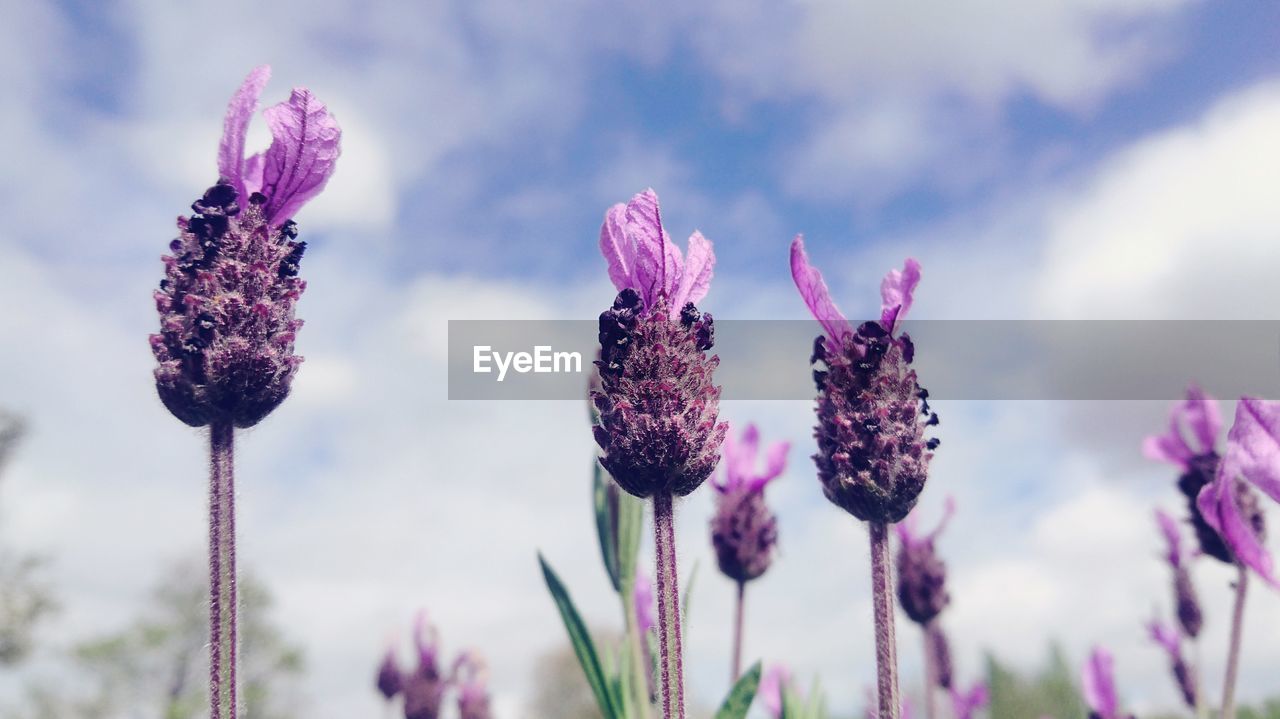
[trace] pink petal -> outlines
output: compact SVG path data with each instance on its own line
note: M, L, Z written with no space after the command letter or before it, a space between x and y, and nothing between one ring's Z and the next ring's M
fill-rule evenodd
M607 263L609 276L618 292L628 288L638 288L635 273L636 250L631 238L627 236L625 227L626 221L626 206L619 202L607 210L600 232L600 249Z
M1157 509L1155 513L1158 523L1167 545L1167 551L1166 558L1172 566L1177 567L1181 565L1181 534L1176 520L1163 510Z
M1118 705L1113 676L1113 656L1103 647L1095 647L1084 667L1082 678L1082 687L1086 704L1095 712L1105 719L1110 719L1116 716Z
M687 253L670 309L672 319L678 318L684 305L690 302L697 304L707 295L712 277L715 259L712 243L696 230L689 238Z
M881 322L887 331L893 332L898 321L904 319L913 302L913 293L920 280L920 264L915 260L907 257L902 270L890 270L881 283L882 309Z
M1244 396L1238 403L1234 422L1228 434L1228 443L1222 466L1228 466L1274 500L1280 503L1280 402L1272 402Z
M781 475L785 470L787 457L790 447L790 442L782 441L770 445L765 455L765 471L757 480L756 484L757 488L762 488L769 482Z
M797 235L791 244L790 262L793 279L803 299L811 312L837 347L842 345L846 337L852 334L852 326L831 299L829 291L819 270L811 265L805 252L802 235Z
M1199 453L1207 453L1213 449L1222 425L1222 420L1217 400L1203 391L1199 386L1192 384L1187 391L1187 396L1182 405L1182 420L1195 436L1199 444Z
M251 156L245 161L243 177L244 191L246 194L250 194L261 191L264 168L264 153L260 152Z
M1164 435L1151 435L1145 438L1142 446L1143 454L1149 459L1166 462L1185 470L1194 454L1193 450L1186 444L1181 435L1178 418L1180 405L1174 408L1171 413L1169 430Z
M765 708L774 719L779 719L782 714L782 698L784 687L791 683L791 673L785 665L773 665L766 671L760 683L758 693Z
M658 197L652 189L648 189L633 197L626 207L627 233L632 237L636 247L636 272L637 288L648 307L654 306L659 296L673 297L683 263L680 252L662 227Z
M1280 588L1280 581L1275 576L1271 557L1241 513L1231 487L1236 475L1229 473L1225 460L1214 481L1205 486L1197 497L1197 505L1206 521L1223 539L1239 562L1252 569L1272 585Z
M340 151L341 131L336 121L321 102L305 88L295 88L289 100L267 109L265 115L274 140L265 155L262 191L268 198L264 211L268 220L279 224L289 219L309 200L321 191L332 174Z
M244 149L249 124L257 107L259 96L270 78L271 70L269 65L262 65L251 71L231 99L225 117L223 134L219 144L218 159L218 168L220 176L230 181L240 195L242 205L247 194L243 177Z

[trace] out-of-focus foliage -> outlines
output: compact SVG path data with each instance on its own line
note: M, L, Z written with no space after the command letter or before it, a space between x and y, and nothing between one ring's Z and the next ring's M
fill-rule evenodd
M1059 647L1053 646L1050 651L1047 667L1035 674L1022 674L1002 664L990 654L987 658L988 685L990 690L989 719L1022 719L1048 716L1057 719L1076 719L1086 715L1086 710L1075 682L1075 672Z
M601 715L592 691L585 678L573 648L567 643L539 657L534 665L534 680L535 692L530 708L530 719L600 719ZM612 641L620 641L621 637L611 637Z
M45 560L38 557L12 554L0 549L0 667L13 665L24 659L31 651L34 631L38 622L56 607L50 591L41 580L40 572ZM0 476L25 432L25 424L19 417L0 410Z
M56 689L43 685L30 688L25 710L7 716L26 719L111 719L140 716L162 719L192 719L208 714L207 579L202 567L195 562L179 566L158 585L150 611L124 630L83 641L72 650L65 677L59 679ZM301 651L286 640L268 618L272 598L264 586L246 574L240 578L240 674L244 719L290 719L304 716L297 686L304 668Z

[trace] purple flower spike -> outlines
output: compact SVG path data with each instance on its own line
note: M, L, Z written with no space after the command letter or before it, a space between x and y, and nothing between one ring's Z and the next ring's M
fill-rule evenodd
M1147 437L1142 448L1148 458L1173 464L1181 471L1177 485L1186 500L1190 522L1195 532L1201 553L1228 564L1235 563L1232 554L1217 530L1207 522L1199 507L1198 499L1203 489L1212 482L1218 470L1219 456L1215 447L1216 437L1222 425L1217 401L1194 384L1188 387L1186 398L1171 409L1168 432ZM1185 438L1184 428L1189 431L1195 443L1194 447Z
M376 679L376 686L380 694L389 701L397 695L403 688L404 680L402 672L398 664L393 647L389 646L379 667Z
M952 706L956 719L972 719L979 710L987 706L989 699L988 687L984 682L978 681L966 692L954 688L951 693Z
M917 527L918 523L915 511L895 527L901 543L897 559L898 579L898 595L901 607L911 620L923 626L928 625L949 603L950 597L946 587L946 565L936 552L935 541L955 511L954 499L948 498L944 515L935 529L927 534L920 533Z
M1148 625L1148 630L1153 641L1162 647L1167 654L1170 664L1170 668L1177 686L1187 706L1192 709L1197 709L1197 682L1193 669L1186 661L1181 650L1181 640L1176 631L1158 620L1153 620Z
M1189 637L1196 638L1203 627L1203 616L1196 592L1183 556L1180 531L1175 520L1162 510L1156 509L1156 518L1167 545L1165 557L1173 572L1174 578L1173 586L1177 617L1183 632Z
M436 628L428 622L426 612L420 611L415 623L414 640L418 657L418 664L414 671L405 677L402 689L404 700L405 719L438 719L444 695L448 682L441 674L438 662L438 636Z
M741 583L753 580L762 575L770 566L777 541L777 518L764 502L764 487L784 471L789 442L774 443L766 452L766 468L761 472L756 466L759 443L758 429L750 423L743 433L741 441L735 441L731 434L726 437L722 451L723 483L711 482L716 490L716 512L711 521L711 536L720 569L728 577Z
M914 506L926 480L928 464L939 440L924 437L925 428L939 423L910 365L915 349L908 335L894 336L898 321L908 306L919 277L919 264L908 259L905 270L891 272L884 282L886 304L883 322L865 322L853 332L845 332L847 323L831 303L820 274L809 265L799 236L792 244L792 273L799 291L828 334L815 340L812 359L818 393L816 438L819 452L814 457L827 498L862 521L894 523L903 519Z
M1263 544L1265 537L1265 522L1259 500L1250 483L1274 498L1280 498L1277 487L1280 470L1275 464L1280 458L1280 404L1246 397L1238 402L1235 421L1228 435L1228 445L1214 481L1203 488L1198 497L1197 505L1205 520L1224 540L1235 560L1254 571L1272 586L1280 587L1280 580L1276 576L1272 557Z
M785 690L792 682L792 674L787 666L779 664L770 667L764 674L759 685L758 694L768 714L775 719L781 719L783 711L783 694Z
M1082 677L1082 688L1085 701L1090 710L1089 719L1126 719L1126 715L1122 715L1119 709L1119 703L1114 681L1114 659L1110 652L1101 647L1095 647L1083 670Z
M306 244L297 240L297 227L289 218L306 200L318 194L330 175L339 152L340 131L330 114L306 89L295 90L290 101L265 111L275 139L262 162L242 160L247 125L271 71L265 65L251 72L229 105L218 160L221 179L192 205L193 216L178 218L179 237L170 243L171 254L163 257L165 276L154 296L160 319L160 332L149 337L158 365L154 376L162 403L180 420L192 426L225 424L243 428L255 425L285 399L301 358L294 354L294 341L302 322L294 317L294 306L307 285L297 275Z
M487 686L488 676L488 668L482 657L477 652L465 652L456 659L453 669L452 682L457 688L458 694L458 719L491 719L490 700Z

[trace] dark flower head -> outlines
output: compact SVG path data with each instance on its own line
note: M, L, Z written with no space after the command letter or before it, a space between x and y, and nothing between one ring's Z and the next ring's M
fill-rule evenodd
M404 676L402 688L405 719L438 719L444 695L448 685L447 679L441 675L438 658L438 635L435 627L429 623L425 611L419 613L415 625L414 638L418 662L414 671Z
M1203 625L1203 616L1195 589L1182 552L1180 531L1175 520L1168 514L1160 510L1156 510L1156 517L1167 546L1165 557L1172 570L1174 579L1173 584L1175 606L1180 627L1187 636L1193 638L1197 637Z
M600 416L593 432L603 452L599 462L625 491L642 498L658 494L686 495L698 487L714 470L727 426L717 421L720 391L711 378L720 359L706 354L714 341L712 316L699 312L694 303L704 297L709 287L714 259L711 244L696 231L690 239L687 257L683 257L661 226L657 196L649 190L607 211L600 244L609 266L609 275L620 291L612 307L599 316L601 356L597 362L602 386L592 396Z
M939 440L924 438L925 427L938 424L938 416L929 409L926 392L919 385L911 367L915 348L907 334L894 335L910 307L920 276L920 264L908 258L902 270L893 270L883 280L881 321L864 323L854 330L833 302L820 272L809 263L800 235L791 246L791 268L794 281L810 310L826 332L815 340L812 359L818 393L815 461L826 498L861 520L892 523L902 520L914 506L927 478L927 467Z
M898 585L897 590L900 605L911 620L921 625L928 625L949 603L950 597L946 587L946 566L936 551L935 541L955 511L954 499L948 498L944 515L936 528L927 534L919 532L917 512L913 512L895 527L900 540L897 562Z
M241 428L255 425L284 400L301 358L294 354L294 340L302 322L294 317L295 304L307 285L296 275L307 243L299 241L291 215L324 187L339 153L340 130L326 108L305 89L295 89L290 99L265 111L274 139L268 151L243 160L244 137L270 69L264 66L251 73L230 103L219 153L221 179L192 204L192 216L178 218L179 236L170 243L171 254L164 256L165 276L154 296L160 317L160 332L149 337L158 365L154 376L161 401L176 417L194 427L222 421Z
M403 685L403 675L396 659L394 649L389 646L379 667L376 679L376 687L382 696L389 701L401 692Z
M1280 403L1242 396L1237 405L1235 419L1228 434L1227 447L1213 481L1202 489L1197 499L1197 506L1206 523L1222 537L1235 562L1254 571L1272 586L1280 587L1280 579L1276 576L1273 560L1263 543L1266 535L1264 517L1259 496L1255 488L1280 503Z
M1197 709L1197 680L1193 668L1185 659L1182 653L1180 636L1172 628L1157 620L1153 620L1148 625L1148 630L1152 640L1162 647L1167 655L1174 680L1188 708Z
M488 668L483 658L476 652L471 651L462 653L456 660L453 668L452 683L457 688L458 713L459 719L491 719L490 700L487 684L488 678Z
M762 575L771 564L777 540L777 518L764 502L764 487L783 472L789 447L787 442L774 443L766 452L766 468L761 472L756 466L759 447L759 435L755 424L748 424L739 443L731 434L727 435L722 448L723 482L711 482L716 490L716 511L711 521L711 536L720 569L728 577L738 582L750 581Z

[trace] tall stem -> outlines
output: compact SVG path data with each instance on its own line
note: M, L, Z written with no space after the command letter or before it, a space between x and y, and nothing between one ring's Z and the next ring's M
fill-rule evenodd
M1239 573L1235 589L1236 596L1233 612L1226 673L1224 681L1222 719L1235 719L1235 693L1241 644L1248 575L1244 565L1238 564Z
M737 587L733 648L730 687L734 686L741 674L741 658L743 641L744 625L745 582L739 580Z
M926 719L936 719L936 694L937 670L935 638L932 621L927 624L923 626L923 639L924 653L923 657L924 679L924 703Z
M664 719L684 719L682 664L681 659L680 610L675 541L673 498L672 494L656 494L654 498L655 524L656 565L659 617L660 674Z
M873 605L874 613L876 652L878 676L879 719L898 719L900 711L895 634L894 629L894 607L891 583L890 552L887 524L881 522L869 522Z
M238 596L236 583L234 485L234 429L230 423L214 423L210 433L210 542L209 553L210 577L210 681L209 679L211 719L234 719L237 715L237 693L236 674L237 632L236 619Z

